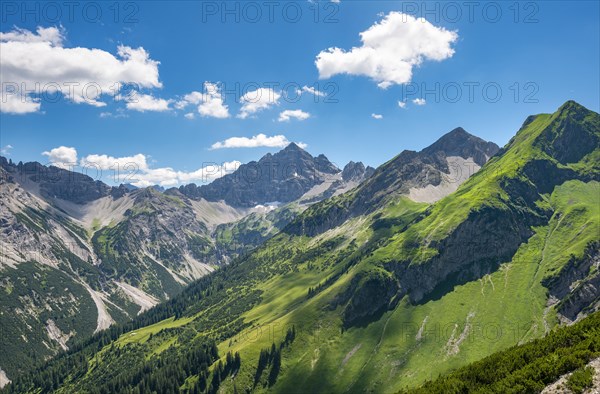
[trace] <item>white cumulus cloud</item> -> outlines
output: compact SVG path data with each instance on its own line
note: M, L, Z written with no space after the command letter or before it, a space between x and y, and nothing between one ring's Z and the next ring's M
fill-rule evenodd
M271 137L261 133L250 138L244 137L234 137L214 143L211 147L211 149L242 148L272 147L276 147L281 148L285 147L291 143L284 135L275 135ZM306 148L307 145L303 143L298 143L297 145L302 148Z
M218 84L206 81L204 84L204 93L194 91L186 95L175 105L177 109L183 109L191 105L197 105L197 112L203 117L212 117L222 119L230 117L228 106L224 102L224 98ZM189 119L193 119L192 117L188 117Z
M383 115L379 114L372 113L371 116L373 118L378 120L383 119Z
M10 152L13 148L13 146L9 144L1 148L0 149L0 154L5 155L10 155Z
M159 185L165 187L175 186L179 184L193 183L205 183L221 177L236 170L242 163L238 161L220 163L207 163L197 170L189 172L181 171L177 171L172 168L168 167L152 169L147 169L137 174L133 175L132 184L138 187L146 187L154 185Z
M170 104L172 103L172 100L161 99L148 94L142 94L137 92L133 92L125 97L117 96L116 99L126 101L126 105L127 109L133 110L141 112L151 111L156 112L162 112L171 110Z
M378 22L360 34L362 45L358 47L354 47L348 51L335 47L322 51L317 55L315 63L321 79L326 79L338 74L364 75L371 78L378 83L379 88L385 88L395 84L404 84L411 81L413 67L418 66L425 60L432 60L439 61L449 58L454 55L454 50L451 46L458 38L457 33L441 27L437 27L424 19L397 12L391 12Z
M301 110L284 110L284 111L280 113L278 120L280 122L286 122L293 118L298 120L301 121L308 119L310 117L310 113L305 112Z
M325 93L313 87L305 86L301 87L303 88L297 90L297 94L300 95L305 92L313 95L319 97L325 97L326 95Z
M103 154L100 155L96 154L90 154L80 160L80 166L85 167L93 167L102 170L121 170L125 169L134 170L148 170L147 157L143 154L137 154L132 156L120 157L114 157Z
M123 84L132 84L144 88L159 88L163 86L159 80L158 61L152 60L144 47L134 48L123 45L118 46L116 55L101 49L78 47L68 48L64 46L64 30L54 27L38 27L36 32L17 28L12 31L0 34L0 50L2 54L2 67L0 67L0 78L3 82L3 92L6 97L0 105L0 112L18 114L41 111L41 103L28 91L35 91L34 96L45 96L55 101L58 94L75 103L82 103L99 107L107 105L101 100L102 95L117 94Z
M233 161L221 163L207 163L196 170L187 172L176 170L170 167L164 167L152 168L149 164L149 156L140 153L130 156L116 157L105 154L91 154L86 156L80 160L79 165L84 168L93 169L104 171L112 177L117 176L117 182L130 183L138 187L146 187L154 185L159 185L165 187L169 187L192 182L201 183L209 182L231 172L235 171L241 163L238 161ZM68 159L76 159L76 154ZM52 149L53 152L64 147Z
M249 116L278 104L282 94L270 88L260 88L254 91L250 91L243 95L240 100L242 104L238 118L244 119Z
M40 112L41 104L39 98L34 98L20 93L17 89L13 90L9 88L0 93L4 96L0 102L0 112L20 115L37 112Z
M77 150L72 147L61 146L47 151L42 152L42 155L47 156L50 163L57 167L65 168L69 168L77 164Z
M404 109L405 107L406 109L406 102L404 101L398 101L398 105L399 107Z
M412 101L415 105L422 106L426 104L426 100L422 98L415 98L417 99L413 99Z

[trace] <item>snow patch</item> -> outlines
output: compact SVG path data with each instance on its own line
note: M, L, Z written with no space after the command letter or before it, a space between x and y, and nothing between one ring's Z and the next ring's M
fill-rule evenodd
M261 213L267 213L274 210L278 208L281 204L280 202L269 202L264 205L258 204L260 205L257 205L253 208L254 212Z

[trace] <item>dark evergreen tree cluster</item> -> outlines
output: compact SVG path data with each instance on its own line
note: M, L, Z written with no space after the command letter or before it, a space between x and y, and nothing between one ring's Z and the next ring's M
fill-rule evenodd
M290 345L294 340L296 336L296 332L295 325L293 326L287 330L286 335L284 340L280 346L282 349Z
M296 331L295 326L293 326L287 330L284 341L277 346L273 342L270 349L262 349L259 355L259 358L254 380L254 386L256 387L260 381L264 371L270 367L267 380L267 384L269 387L274 385L281 368L281 354L282 350L290 345L294 340L296 336Z
M262 349L260 353L256 372L254 382L254 386L258 385L258 384L264 371L270 366L270 370L268 374L268 380L267 382L268 386L272 386L275 382L279 373L281 365L281 349L273 343L270 349Z
M203 390L195 392L204 392L209 368L218 357L218 351L215 342L206 344L194 346L184 352L177 351L172 347L158 357L152 358L141 364L130 365L127 361L130 350L125 347L111 346L106 352L118 359L122 359L123 365L114 374L104 377L102 381L93 386L84 388L85 392L96 394L126 393L131 394L154 393L180 393L180 388L190 376L199 376L199 382L204 381ZM6 387L2 392L11 393L19 393L32 391L34 387L40 389L43 393L52 392L60 387L63 377L70 373L72 377L76 378L86 375L89 367L87 359L82 352L73 357L64 357L62 363L55 363L49 368L42 370L39 374L22 377ZM235 368L239 359L239 354L237 360L233 357L228 370Z
M208 392L210 394L216 394L222 382L229 376L235 376L239 370L241 366L241 359L239 353L232 354L231 352L227 352L225 364L220 360L217 364L214 370L210 386Z

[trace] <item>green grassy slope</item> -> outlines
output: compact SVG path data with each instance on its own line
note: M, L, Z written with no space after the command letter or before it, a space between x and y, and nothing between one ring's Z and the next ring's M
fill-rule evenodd
M413 394L456 393L509 393L540 392L543 388L557 380L563 375L583 367L590 361L600 355L600 313L595 313L572 326L559 328L545 337L520 346L516 346L483 359L460 369L436 380L425 383L421 387L406 391Z
M58 392L101 392L102 387L114 381L131 382L130 370L150 360L160 361L164 352L185 354L198 341L215 340L221 359L229 352L241 355L240 370L218 382L221 392L251 391L300 392L395 392L407 386L414 386L506 348L544 336L557 324L559 303L549 297L548 283L573 284L591 283L598 274L587 261L598 253L600 176L599 162L600 116L570 101L553 114L532 117L504 149L454 193L433 205L419 204L398 195L387 198L385 204L312 236L283 231L249 254L189 287L178 297L139 317L131 326L114 329L42 368L58 381ZM301 215L299 221L319 220L320 214L344 205L353 193L316 204ZM194 392L203 376L181 372L178 381L182 390ZM25 376L13 387L16 392L32 390L37 384ZM76 377L63 366L82 358L88 360ZM572 304L574 311L588 306L586 299ZM215 364L211 376L220 375ZM570 142L588 141L583 147ZM287 334L293 326L293 341Z

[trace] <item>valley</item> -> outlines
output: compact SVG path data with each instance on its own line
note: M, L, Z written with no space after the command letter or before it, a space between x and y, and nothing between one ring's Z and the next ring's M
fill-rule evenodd
M579 360L546 378L534 377L536 388L600 356L597 327L584 323L597 320L600 252L600 115L570 100L553 113L530 116L503 149L457 127L421 151L404 151L376 169L352 162L341 171L322 155L314 157L295 144L203 186L189 185L157 192L154 188L125 190L125 187L110 187L87 178L61 185L36 175L22 176L32 169L62 173L62 169L40 167L36 162L16 165L2 160L2 346L20 357L0 357L0 367L12 381L6 392L128 393L184 391L189 392L442 392L446 373L450 380L481 360L493 366L494 355L550 337L562 327L585 327L594 337ZM426 391L427 384L439 384L440 391Z

